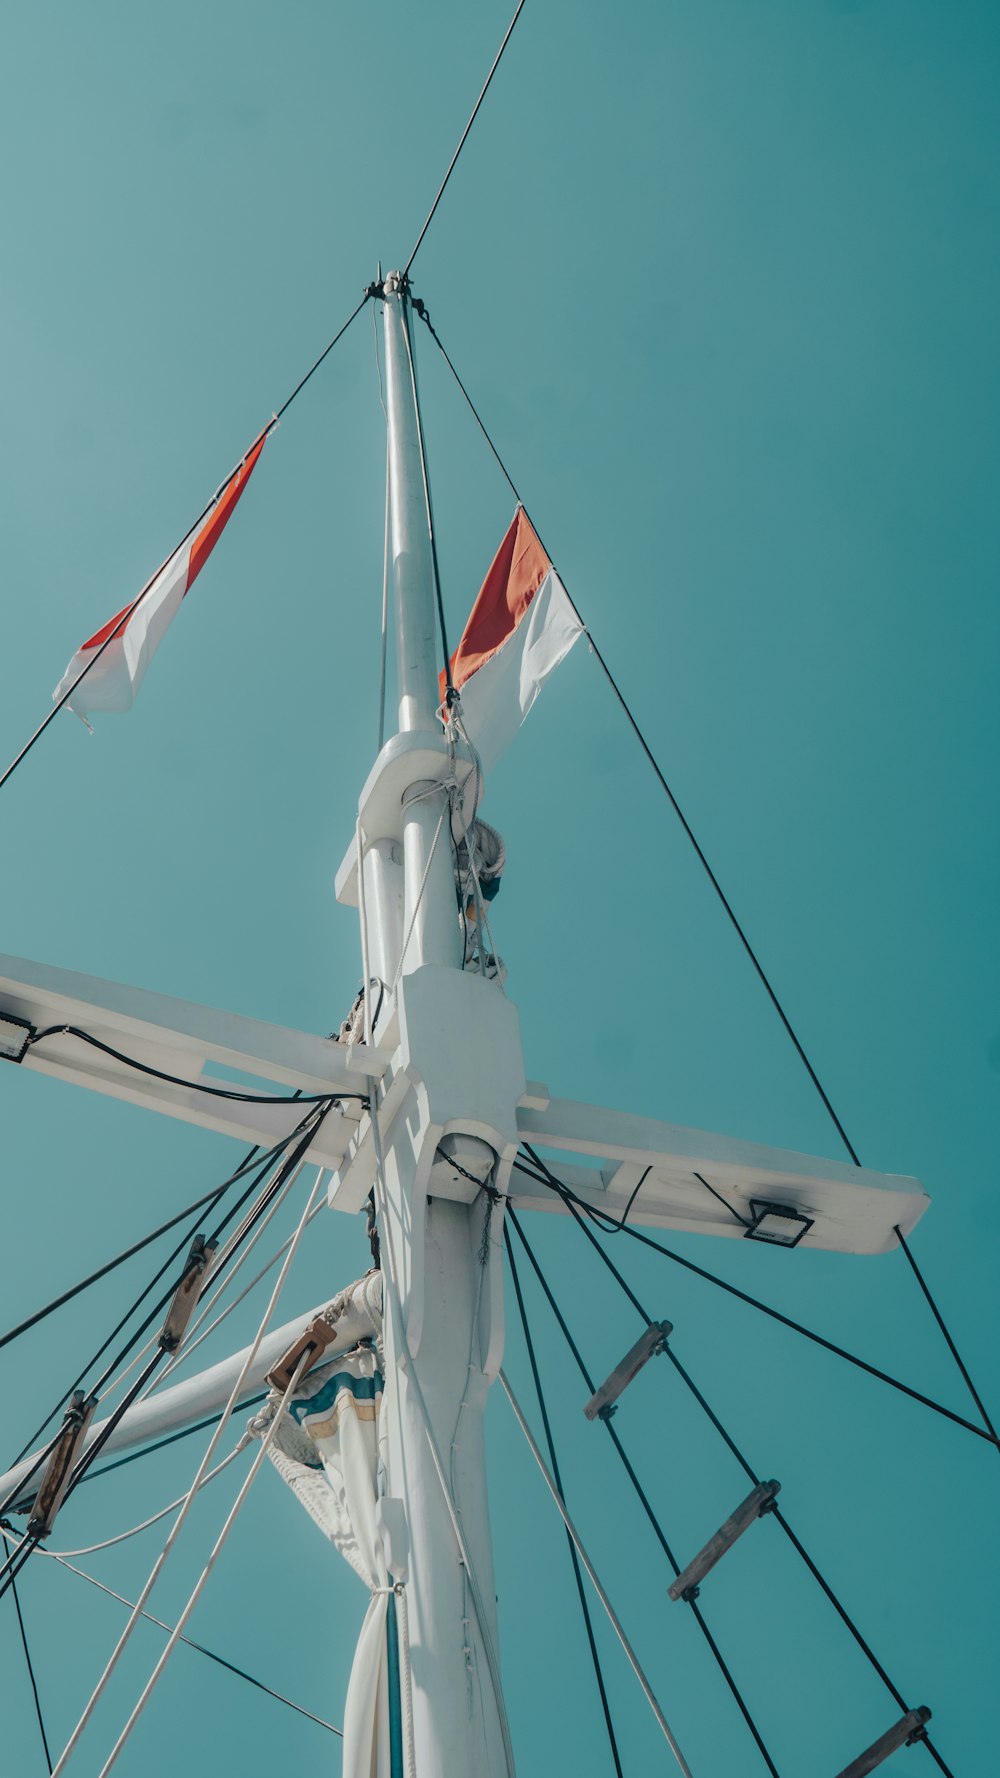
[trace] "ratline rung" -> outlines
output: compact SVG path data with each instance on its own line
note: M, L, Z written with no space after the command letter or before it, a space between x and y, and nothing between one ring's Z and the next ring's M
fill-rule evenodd
M905 1715L877 1741L838 1774L836 1778L865 1778L895 1752L924 1738L924 1728L932 1714L929 1708L920 1706Z
M701 1582L722 1557L757 1519L772 1508L775 1497L780 1490L780 1483L774 1479L758 1484L669 1587L668 1592L670 1599L675 1602L683 1598L689 1602L696 1597Z
M197 1234L193 1239L182 1276L178 1284L158 1339L160 1348L169 1353L176 1352L181 1344L201 1294L203 1276L216 1253L217 1241L206 1241L203 1235Z
M97 1406L97 1396L86 1397L83 1390L79 1389L73 1393L56 1443L49 1458L33 1503L28 1528L29 1535L37 1539L45 1538L50 1533L63 1500L77 1456Z
M598 1418L609 1419L616 1410L615 1404L628 1385L651 1358L663 1351L672 1329L672 1323L665 1321L652 1322L584 1407L585 1416L592 1421Z

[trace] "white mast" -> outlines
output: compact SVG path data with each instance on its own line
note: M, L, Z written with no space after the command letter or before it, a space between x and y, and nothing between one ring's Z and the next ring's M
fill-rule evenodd
M383 1267L397 1287L385 1290L389 1489L402 1503L410 1541L407 1599L416 1770L422 1778L500 1777L507 1769L500 1697L494 1579L486 1491L482 1417L488 1385L499 1367L502 1341L501 1277L496 1245L502 1227L485 1191L447 1169L466 1202L428 1194L441 1135L472 1136L463 1153L469 1170L495 1187L501 1155L508 1169L516 1143L516 1105L525 1088L516 1015L496 985L462 972L447 788L452 766L440 720L434 574L420 447L415 378L407 339L406 289L394 274L385 283L384 318L400 733L441 757L433 776L424 762L403 793L404 930L389 943L378 922L399 897L373 894L369 910L372 950L388 958L408 934L399 994L401 1039L411 1085L385 1133L385 1192L378 1193ZM384 876L394 867L383 851L377 869ZM392 740L380 758L396 757Z

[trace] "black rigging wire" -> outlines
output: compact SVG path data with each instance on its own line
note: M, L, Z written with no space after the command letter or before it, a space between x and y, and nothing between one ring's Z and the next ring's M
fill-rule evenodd
M696 1601L692 1598L686 1600L772 1777L778 1778L777 1770L746 1703ZM595 1393L596 1386L546 1278L513 1209L508 1203L507 1216L513 1224L533 1270L591 1395ZM681 1570L656 1514L610 1419L602 1416L602 1422L612 1441L649 1522L675 1576L679 1575ZM509 1259L520 1306L521 1300L511 1244L505 1228ZM522 1321L527 1329L522 1306Z
M305 1708L205 1646L182 1634L178 1640L253 1686L342 1739L343 1731ZM129 1601L92 1575L78 1568L58 1555L53 1557L64 1568L89 1582L131 1610L135 1609ZM170 1627L151 1613L142 1611L143 1618L169 1633Z
M612 1715L575 1544L567 1528L566 1533L575 1581L615 1769L619 1778L624 1778ZM504 1239L522 1327L555 1483L561 1497L566 1498L553 1439L534 1348L508 1228L505 1221Z
M1000 1447L996 1431L936 1303L898 1224L894 1231L915 1278L974 1401L993 1440Z
M683 828L745 951L752 964L854 1164L860 1166L859 1158L737 916L682 810L633 713L590 630L566 588L568 597L596 658L644 753ZM480 415L430 320L424 305L415 306L436 342L454 379L507 482L541 541L541 536Z
M447 637L432 502L419 403L417 395L415 364L410 333L408 310L409 298L404 274L404 280L400 294L400 316L407 355L415 419L427 524L431 552L437 612L443 653L447 701L450 708L454 692L450 653Z
M216 1425L222 1416L220 1412L179 1430L149 1445L128 1453L86 1474L81 1481L91 1482L123 1466L152 1454L178 1441ZM267 1400L268 1390L237 1404L240 1410L255 1407Z
M568 1203L573 1202L606 1234L622 1232L794 1332L987 1442L997 1442L990 1432L930 1397L701 1266L677 1253L633 1225L628 1225L587 1203L548 1171L536 1172L515 1161L516 1170L553 1190Z
M404 278L408 273L425 236L476 118L524 5L525 0L520 0L518 4L482 89L467 123L430 210L404 268Z
M605 658L567 590L567 594L597 660L642 749L685 832L717 896L853 1163L860 1168L861 1162L760 961L646 739ZM435 341L475 421L509 487L539 536L537 529L494 442L452 360L430 320L425 304L413 303ZM958 1367L981 1414L992 1442L1000 1449L1000 1442L980 1397L897 1226L895 1231Z
M32 1658L28 1649L28 1638L21 1610L21 1603L15 1583L11 1580L11 1590L14 1597L14 1610L18 1615L18 1627L21 1633L21 1647L25 1652L32 1696L36 1705L37 1724L44 1750L44 1763L52 1774L52 1754L48 1749L48 1736L44 1730L44 1719L41 1713L41 1701L37 1692L36 1671L32 1665Z
M116 1338L190 1242L201 1219L199 1215L144 1288L43 1421L30 1437L15 1459L15 1463L22 1461L37 1439ZM259 1183L271 1162L288 1145L296 1131L262 1155L254 1147L240 1166L218 1190L219 1196L246 1173L252 1163L256 1166L255 1176L234 1207L234 1211L239 1209ZM158 1311L169 1298L171 1291L161 1298L142 1327L136 1332L111 1369L116 1365L150 1324ZM10 1501L0 1504L0 1516L8 1509Z
M164 1082L226 1100L258 1105L309 1104L325 1103L334 1098L356 1100L367 1109L369 1102L366 1094L329 1089L319 1093L304 1093L299 1090L289 1094L265 1094L211 1086L202 1080L180 1077L153 1067L119 1050L76 1025L63 1024L47 1027L33 1034L26 1047L31 1050L44 1039L54 1036L69 1035L85 1043L129 1067Z
M816 1580L874 1670L905 1715L909 1706L856 1624L776 1504L771 1512ZM675 1353L668 1341L662 1349L754 1486L760 1479ZM569 1203L568 1208L593 1247L648 1325L652 1323L614 1264L573 1204ZM940 1770L951 1776L945 1763L924 1730L915 1737L923 1742Z
M63 1504L82 1481L119 1423L167 1354L165 1348L157 1348L125 1395L78 1460L66 1489ZM326 1110L318 1114L314 1109L290 1136L302 1133L298 1142L282 1163L272 1182L260 1197L231 1244L226 1264L231 1259L249 1231L308 1149L316 1129L333 1102L328 1102ZM0 1598L21 1571L41 1538L28 1531L13 1553L0 1567ZM174 1293L170 1290L105 1371L91 1394L97 1394L128 1352L155 1318L159 1309ZM0 1519L23 1494L28 1481L41 1465L48 1452L42 1452L0 1508ZM220 1228L237 1212L238 1204L228 1214ZM282 1145L287 1146L291 1136Z
M237 1174L193 1203L67 1290L0 1337L0 1350L151 1244L195 1211L218 1200L228 1188Z
M283 403L276 411L271 426L273 427L284 415L332 350L339 342L370 298L367 289L358 304L320 354Z
M66 692L59 698L0 778L1 789L57 715L68 702L83 680L115 640L121 635L126 623L172 557L194 533L241 470L250 454L249 449L221 484L177 545L171 550L101 645L93 654ZM370 294L366 291L358 305L294 389L250 448L268 436L367 302Z

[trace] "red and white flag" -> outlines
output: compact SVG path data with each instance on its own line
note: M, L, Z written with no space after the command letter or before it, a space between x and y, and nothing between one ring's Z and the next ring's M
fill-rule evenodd
M122 713L130 708L150 662L178 608L217 543L251 475L268 434L263 433L223 490L200 528L188 536L138 597L99 629L74 654L52 696L56 703L75 686L67 707L85 720L95 711ZM75 684L92 662L81 681Z
M519 506L475 603L451 664L453 684L460 691L464 725L487 770L496 761L533 705L545 681L566 656L585 629L524 510Z

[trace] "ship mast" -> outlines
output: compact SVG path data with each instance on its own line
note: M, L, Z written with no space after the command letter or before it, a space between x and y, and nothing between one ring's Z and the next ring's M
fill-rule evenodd
M399 733L380 754L381 774L398 773L400 757L412 757L414 776L402 791L402 863L392 839L378 841L363 861L363 893L370 954L395 971L406 936L399 991L401 1036L411 1082L383 1137L376 1190L386 1291L388 1490L400 1502L410 1544L406 1584L414 1759L422 1778L504 1774L509 1758L499 1678L494 1581L484 1462L483 1413L487 1390L500 1365L502 1339L501 1279L497 1244L501 1239L501 1152L516 1135L516 1105L524 1074L516 1016L496 984L463 972L455 889L448 784L455 771L441 722L433 557L406 282L392 273L383 288ZM431 1170L449 1172L438 1151L443 1134L452 1155L458 1142L473 1177L458 1200L429 1193ZM496 1083L508 1086L508 1104L498 1106ZM429 770L426 754L439 754L439 771ZM401 871L402 896L392 880Z

